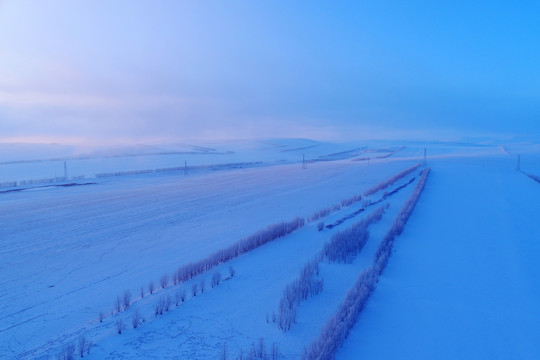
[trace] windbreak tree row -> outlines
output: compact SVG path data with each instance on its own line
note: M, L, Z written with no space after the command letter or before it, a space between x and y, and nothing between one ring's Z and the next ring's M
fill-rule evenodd
M279 303L278 318L277 322L280 329L284 331L288 331L296 321L297 309L298 305L303 301L322 292L324 283L324 279L319 276L319 264L325 258L332 262L346 262L351 263L364 246L369 236L368 226L379 221L384 213L385 207L381 206L372 213L365 219L358 222L348 229L335 234L329 242L325 244L321 252L317 254L314 258L306 263L300 272L299 277L289 284L285 288Z
M343 344L353 326L371 294L375 288L379 277L387 264L395 238L401 234L424 188L430 169L427 168L421 172L420 178L413 192L403 206L392 225L389 231L381 243L375 256L372 266L362 272L353 286L346 295L344 300L340 305L337 311L324 325L319 335L310 346L305 349L302 358L304 360L319 360L334 359L337 351Z
M188 280L218 265L250 251L278 238L285 236L291 233L305 224L305 219L298 217L288 222L284 222L269 226L265 229L257 232L239 241L224 249L218 251L204 259L197 262L184 265L178 268L175 275L179 282Z
M369 196L375 194L375 193L384 189L395 183L397 181L404 177L413 172L420 167L420 163L415 165L398 173L394 175L388 179L374 186L366 191L363 195L365 196Z
M310 222L315 221L319 219L327 216L332 213L341 209L341 208L350 206L360 201L364 198L360 195L353 195L351 198L342 199L340 203L322 209L318 211L307 217L307 221Z
M540 183L540 176L539 176L532 174L527 173L526 175L537 182Z
M428 176L430 172L430 168L426 168L422 172L416 186L411 195L404 204L393 223L390 229L383 239L377 250L373 266L376 271L381 274L385 267L391 254L394 240L401 234L424 188Z
M384 212L385 207L382 206L377 209L367 218L358 222L349 228L341 231L334 234L329 242L325 244L322 253L325 258L332 262L352 263L352 262L360 252L365 244L369 236L367 228L373 223L380 221Z
M323 289L323 278L318 277L319 273L320 256L306 263L302 269L299 278L295 279L292 283L288 284L285 289L279 304L278 322L278 326L281 330L285 331L289 330L296 321L296 311L298 305L309 297L319 294Z

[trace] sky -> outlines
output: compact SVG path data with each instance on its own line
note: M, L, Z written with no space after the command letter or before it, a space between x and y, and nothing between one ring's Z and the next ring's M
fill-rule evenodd
M301 137L325 140L347 140L384 137L439 138L478 136L540 136L540 3L536 1L265 1L212 1L0 0L0 141L67 142L171 141L180 140L278 137Z

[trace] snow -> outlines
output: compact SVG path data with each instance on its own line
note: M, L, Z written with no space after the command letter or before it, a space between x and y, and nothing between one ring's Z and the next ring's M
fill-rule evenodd
M429 163L433 170L424 192L405 230L396 243L395 252L373 295L340 353L338 359L366 358L373 359L453 359L460 358L483 359L537 359L540 354L540 291L538 284L540 273L537 258L540 252L538 215L540 211L540 184L536 184L515 170L504 156L480 159L451 159Z
M370 265L377 247L416 183L408 186L334 228L317 231L317 221L217 267L185 283L148 294L148 283L152 280L158 289L161 274L171 274L181 265L201 259L269 225L309 215L364 191L423 160L424 146L428 148L428 165L433 168L425 189L393 253L377 287L337 357L341 359L368 358L537 358L540 354L537 336L540 322L537 254L540 225L536 220L539 209L540 184L516 171L516 150L524 155L523 170L540 175L534 160L540 157L534 145L505 145L505 153L498 144L412 143L369 143L330 144L301 139L272 139L261 141L214 142L195 145L182 144L95 150L52 147L54 151L38 147L45 161L0 164L0 182L53 176L44 169L56 162L62 175L64 158L68 158L70 175L86 174L85 185L68 187L30 186L26 191L1 193L0 240L0 358L45 359L56 356L63 346L84 334L93 344L88 359L217 358L225 343L230 359L247 352L263 337L269 354L273 343L279 347L280 359L298 359L334 312L363 269ZM320 263L325 283L323 292L300 303L297 322L284 334L271 320L286 285L296 278L304 264L318 254L335 232L348 228L381 205L389 206L380 222L369 227L370 235L365 247L352 264ZM188 173L170 172L106 178L93 178L99 172L140 170L182 165L186 157L198 165L253 161L263 162L260 166ZM111 316L114 299L129 289L135 301L128 310ZM363 206L362 200L320 219L328 225L353 213ZM152 308L160 298L169 295L174 300L170 311L156 317ZM203 279L207 282L205 292L192 298L190 285ZM131 325L131 316L138 309L146 321L134 330ZM417 170L389 187L388 192L418 177ZM181 288L186 288L187 300L176 307L173 296ZM222 274L223 283L211 289L210 280L216 270ZM115 321L122 317L127 329L116 335ZM10 160L30 159L28 147L20 155L10 154ZM106 313L103 323L98 322L99 311ZM305 169L302 165L303 154L310 161ZM369 198L375 201L383 195L380 191ZM140 299L140 286L145 288L145 297ZM230 278L229 265L237 271Z

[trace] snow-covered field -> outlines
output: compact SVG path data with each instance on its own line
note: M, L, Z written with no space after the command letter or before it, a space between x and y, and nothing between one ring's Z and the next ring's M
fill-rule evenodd
M428 165L432 170L424 191L371 298L337 357L342 359L373 358L537 358L540 354L539 266L534 263L538 254L540 185L516 170L516 153L522 154L522 170L540 175L538 147L458 144L333 144L279 139L263 142L240 142L154 148L117 149L103 153L45 147L37 157L23 145L0 165L0 183L62 176L67 161L70 176L85 175L84 180L61 179L53 184L78 183L70 187L34 185L0 188L0 359L54 358L83 335L92 345L86 359L205 359L245 357L263 345L269 358L298 359L339 306L361 271L370 265L377 247L418 180L419 169L372 195L335 211L292 232L174 286L172 276L179 266L198 261L272 224L309 216L364 191L423 160L424 146L428 149ZM324 278L324 290L298 304L296 323L285 333L273 322L285 287L298 277L305 263L317 256L334 234L365 218L382 205L387 207L381 221L369 227L370 236L362 252L349 264L321 261L319 277ZM257 166L232 166L185 173L181 170L125 176L94 178L99 173L180 167L185 164L208 165L257 162ZM113 311L115 299L127 290L131 293L129 310ZM169 311L156 316L154 306L170 297ZM357 212L337 226L318 231L317 223L332 224ZM223 277L219 285L211 287L211 279L216 272ZM176 293L186 289L185 301L176 303ZM134 329L133 318L138 313L145 320ZM170 276L165 289L159 285L162 274ZM149 283L154 282L156 291L149 295ZM192 295L192 284L198 284L197 296ZM200 293L201 281L205 282L205 293Z
M540 254L540 185L514 170L515 161L497 157L491 158L450 159L430 162L432 173L415 212L395 246L396 250L377 288L337 358L344 359L535 359L540 358L540 267L537 259Z

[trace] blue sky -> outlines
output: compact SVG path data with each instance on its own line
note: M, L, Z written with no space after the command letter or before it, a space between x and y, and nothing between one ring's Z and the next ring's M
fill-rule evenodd
M540 136L540 4L534 1L511 2L411 1L345 2L293 1L51 1L0 0L0 141L113 141L264 137L307 137L332 140L378 137L449 138L484 135L506 136L516 134Z

